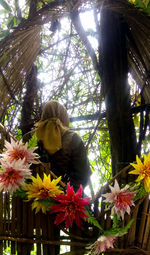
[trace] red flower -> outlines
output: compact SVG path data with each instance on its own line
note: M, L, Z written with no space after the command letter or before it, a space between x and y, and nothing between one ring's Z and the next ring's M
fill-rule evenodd
M60 203L52 206L48 209L51 209L50 213L54 213L59 212L59 213L56 218L54 223L57 225L58 225L65 220L66 222L66 228L72 227L73 221L75 221L75 222L79 228L82 224L81 218L82 219L86 218L84 217L89 217L85 214L85 210L84 205L85 207L88 203L89 205L90 199L88 198L81 198L82 194L82 186L81 184L79 190L75 193L72 186L71 187L69 182L67 185L67 191L65 196L64 194L56 195L57 196L53 198Z

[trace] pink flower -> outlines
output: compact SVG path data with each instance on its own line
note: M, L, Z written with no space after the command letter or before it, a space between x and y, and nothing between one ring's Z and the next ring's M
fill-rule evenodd
M50 207L51 211L50 213L54 213L59 212L59 213L56 218L55 223L57 225L59 225L61 222L66 221L66 228L72 227L73 221L80 227L82 224L81 218L82 219L86 218L84 217L89 217L85 214L85 210L84 205L85 207L88 203L89 205L90 199L88 198L81 198L82 194L82 186L81 184L79 190L75 193L72 186L71 187L69 182L67 185L67 188L66 195L63 194L57 195L54 198L55 200L59 202L59 204L54 205Z
M0 191L8 191L12 194L20 185L24 185L25 178L30 178L31 176L31 170L25 166L24 161L24 160L19 159L19 160L11 162L11 164L8 160L8 162L1 160L1 165L2 169L0 172Z
M7 141L5 141L5 148L8 150L2 155L4 159L5 160L11 162L15 160L24 159L24 164L35 163L37 163L36 159L40 158L39 157L38 154L34 153L34 151L36 148L37 147L31 148L27 148L27 143L24 145L22 142L22 140L18 141L13 141L15 140L11 139L11 143L10 143Z
M113 245L116 238L116 236L109 235L107 236L101 236L97 239L95 243L88 247L87 248L87 249L91 249L92 254L94 255L98 255L110 248L111 248L115 247Z
M122 189L121 190L117 181L116 179L114 187L110 186L109 186L111 190L111 193L107 193L102 196L106 198L104 201L104 202L108 202L111 203L109 207L110 209L112 206L112 215L117 214L118 217L122 217L122 219L124 219L124 215L126 211L129 215L130 213L130 207L135 204L134 203L133 200L136 194L135 192L131 191L131 189L129 189L129 185L127 185Z

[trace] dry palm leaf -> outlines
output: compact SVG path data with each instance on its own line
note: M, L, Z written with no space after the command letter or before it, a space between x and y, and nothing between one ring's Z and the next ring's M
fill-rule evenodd
M1 48L0 53L0 97L1 103L0 109L1 117L10 101L19 90L22 86L31 69L32 65L35 60L40 49L40 26L28 27L30 28L20 30L16 30L12 37L6 41L6 44Z
M40 34L41 26L48 21L56 19L63 15L63 11L61 7L59 11L59 9L54 7L59 3L54 2L43 8L39 11L32 17L20 24L19 26L15 31L2 41L0 43L0 99L1 103L0 110L0 119L2 118L9 104L12 99L16 100L15 95L20 91L21 91L24 83L31 70L34 61L35 61L40 49Z

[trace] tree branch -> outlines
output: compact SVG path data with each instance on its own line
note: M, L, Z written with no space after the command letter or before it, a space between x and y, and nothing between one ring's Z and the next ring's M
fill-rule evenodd
M97 112L97 113L89 115L84 115L75 117L71 117L70 120L70 122L73 122L85 120L94 120L106 118L106 112L101 113ZM139 113L142 109L142 111L149 110L150 110L150 104L144 104L144 105L131 108L131 113L134 114Z
M75 11L70 14L71 19L76 30L80 37L88 52L92 60L93 64L95 70L99 73L99 66L97 58L94 50L91 45L91 44L88 39L85 31L80 20L79 14L78 11Z

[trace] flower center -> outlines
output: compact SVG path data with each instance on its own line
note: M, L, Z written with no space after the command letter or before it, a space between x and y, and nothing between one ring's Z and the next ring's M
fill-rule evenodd
M127 208L127 206L130 206L132 204L131 201L133 198L131 193L125 192L120 192L117 196L116 202L117 206L121 209L123 208Z
M74 203L71 202L70 201L66 207L66 213L69 215L73 214L76 210L76 207Z
M18 179L21 179L22 178L19 173L19 171L17 171L12 168L3 175L2 174L0 182L4 182L7 187L10 183L12 184L16 184L18 183Z
M49 196L49 190L48 189L43 187L43 188L40 189L39 194L40 192L40 196L41 200L43 198L48 198Z
M25 152L21 150L14 150L11 152L10 153L11 158L13 158L13 160L17 160L22 159L25 157Z
M142 170L142 174L146 176L150 176L150 166L144 165Z

